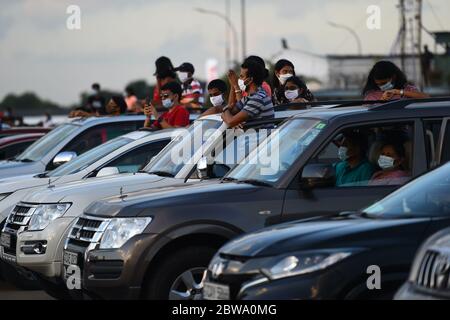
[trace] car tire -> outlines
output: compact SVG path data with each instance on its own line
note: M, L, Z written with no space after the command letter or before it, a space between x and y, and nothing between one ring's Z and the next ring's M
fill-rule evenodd
M37 281L31 272L20 272L12 266L0 260L0 269L4 280L18 289L23 290L39 290L40 287Z
M194 279L196 284L200 282L204 271L212 258L218 249L204 246L195 246L186 248L172 253L159 260L156 267L152 271L152 275L147 277L143 298L151 300L167 300L175 297L169 293L176 282L181 282L182 288L185 282L180 277L188 272L194 275ZM201 294L201 289L196 288L190 297L185 300L196 300ZM184 293L184 287L180 290Z

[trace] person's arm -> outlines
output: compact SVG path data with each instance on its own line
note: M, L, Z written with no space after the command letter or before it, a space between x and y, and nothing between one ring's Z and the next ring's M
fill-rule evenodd
M156 119L160 118L159 117L158 111L156 109L153 105L154 104L147 105L147 103L144 103L144 113L146 117L144 124L144 128L148 128L152 126L152 122L151 118L152 114L155 118Z
M229 109L225 109L225 110L222 114L222 118L225 123L231 128L235 127L240 124L248 120L249 116L249 114L245 111L241 111L237 114L233 115Z
M421 92L417 90L399 89L393 89L384 92L382 98L380 99L387 101L387 100L391 100L393 97L397 95L403 97L401 98L421 99L427 98L431 97L428 94Z
M223 112L223 107L221 106L214 106L216 107L211 107L200 115L199 118L204 117L209 115L218 114Z

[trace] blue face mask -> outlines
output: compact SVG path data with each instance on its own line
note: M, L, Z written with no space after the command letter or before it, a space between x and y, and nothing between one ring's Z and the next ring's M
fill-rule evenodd
M391 80L387 83L381 86L379 86L380 90L383 91L388 91L394 89L394 85Z
M346 147L340 147L338 150L338 156L341 161L344 161L348 159L348 148Z
M170 108L172 107L174 103L173 102L169 97L168 99L166 99L162 100L162 105L166 108Z

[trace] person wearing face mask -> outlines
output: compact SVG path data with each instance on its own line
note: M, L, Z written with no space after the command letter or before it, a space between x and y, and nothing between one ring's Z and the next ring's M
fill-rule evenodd
M182 84L183 91L181 100L180 101L185 107L200 108L204 103L203 90L200 82L194 79L193 76L195 72L194 66L190 63L186 62L174 69L177 73L178 77Z
M168 57L162 56L155 61L155 66L156 70L154 74L153 74L156 78L156 85L153 91L153 95L152 104L158 108L161 106L160 92L160 88L166 84L170 82L176 81L176 74L173 65L171 61Z
M215 79L208 84L208 92L212 106L199 117L215 114L222 113L223 109L227 104L225 98L227 91L227 85L223 80L219 79Z
M369 101L376 101L381 100L385 101L402 99L405 98L420 99L430 97L426 93L419 92L418 88L408 83L406 76L395 64L389 61L380 61L375 64L370 72L365 86L363 92L364 100Z
M381 171L376 172L373 176L369 184L369 185L373 186L382 185L403 185L411 178L407 171L404 170L403 166L405 162L406 157L405 148L401 143L392 141L385 143L381 150L380 156L378 160L378 165L381 169Z
M241 66L240 76L237 78L236 74L230 71L228 75L231 89L235 95L230 93L229 105L223 109L222 118L229 127L234 127L249 120L274 118L274 107L270 98L262 87L265 76L265 69L259 64L250 60L246 60ZM239 101L234 102L234 97L242 97ZM248 96L243 97L243 91L246 92Z
M275 105L287 104L290 101L285 97L284 90L284 86L287 80L295 75L295 71L293 63L286 59L282 59L277 61L274 67L273 82L273 93L272 98Z
M344 138L338 150L338 156L341 161L335 165L336 177L336 187L351 186L356 186L367 185L373 176L374 170L373 166L367 159L366 154L368 147L366 138L363 134L356 132L348 132L344 134Z
M146 105L144 107L144 113L146 116L144 127L156 130L189 126L189 113L179 101L182 94L182 89L180 84L176 82L169 82L160 88L162 105L167 111L160 114L152 104ZM153 116L156 120L152 122L151 117Z
M291 103L300 103L311 102L316 100L313 95L307 87L304 81L299 78L294 76L289 78L286 82L283 89L284 89L285 98Z

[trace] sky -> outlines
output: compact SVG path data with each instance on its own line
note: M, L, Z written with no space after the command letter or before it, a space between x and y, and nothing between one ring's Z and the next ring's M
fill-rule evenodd
M205 64L207 59L218 59L220 72L225 72L226 27L224 21L215 16L202 14L193 9L200 8L225 13L225 0L10 0L0 0L0 100L8 93L36 92L41 97L66 105L77 103L81 91L87 91L93 82L100 82L104 88L122 91L128 82L142 78L153 84L154 60L161 55L169 56L176 66L187 60L195 65L198 78L205 79ZM287 38L290 47L323 55L330 54L357 54L357 47L354 38L344 30L331 27L328 21L344 24L354 29L361 39L364 54L388 54L400 26L396 0L246 0L247 14L247 55L256 54L266 59L273 57L281 50L281 38ZM424 0L423 23L429 30L450 30L450 22L446 18L450 10L450 0ZM381 9L381 30L370 30L366 27L367 9L371 5L378 5ZM81 30L69 30L65 24L69 16L66 12L68 5L78 5L81 10ZM241 40L240 0L231 0L231 20L238 32L239 44ZM293 60L297 69L308 68L311 64L305 56L294 51L280 54ZM434 47L432 39L424 33L424 41ZM240 45L238 60L243 59Z

